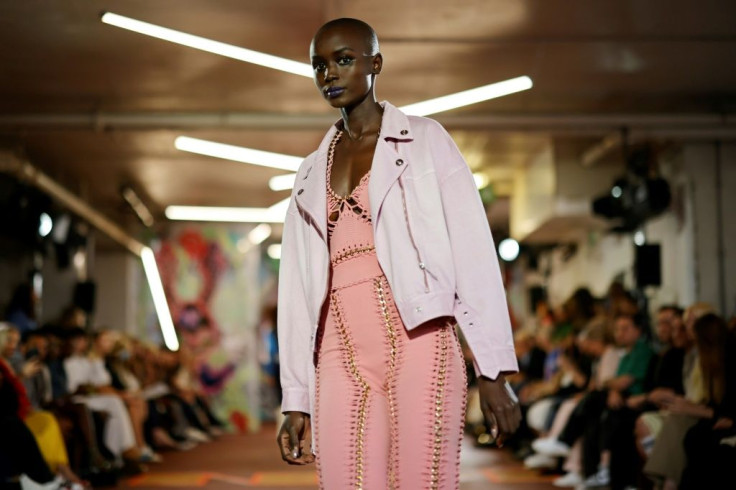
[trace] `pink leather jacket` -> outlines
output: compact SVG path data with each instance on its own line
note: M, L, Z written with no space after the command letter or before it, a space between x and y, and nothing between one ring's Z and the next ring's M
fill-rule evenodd
M382 102L384 111L380 135L372 165L368 191L371 204L375 246L378 259L390 285L403 322L409 331L434 317L454 316L474 355L477 372L491 378L518 370L506 300L493 240L472 174L449 134L435 120L407 115L387 102ZM306 158L298 172L284 227L278 297L278 332L283 396L282 411L312 412L314 392L314 349L321 308L328 292L330 262L327 241L326 165L328 147L337 128L333 126L327 133L317 151Z

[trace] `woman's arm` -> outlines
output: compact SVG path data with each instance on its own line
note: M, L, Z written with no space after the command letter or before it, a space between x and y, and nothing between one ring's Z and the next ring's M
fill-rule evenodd
M297 222L300 218L292 198L285 222L282 243L282 254L279 272L277 321L281 383L283 394L282 411L310 412L309 401L309 372L312 355L310 351L312 327L310 323L303 283L299 273L297 243L296 245Z
M277 437L277 441L283 460L291 464L303 465L314 461L309 440L311 432L310 421L309 372L313 354L310 350L312 325L310 324L305 293L299 271L296 237L299 216L292 196L284 227L282 242L282 255L279 273L277 324L280 366L280 377L283 397L282 402L282 411L286 416Z
M458 298L464 303L458 322L474 355L476 371L479 375L479 388L482 410L492 432L498 432L497 444L501 446L506 438L515 432L521 420L521 414L518 399L505 379L504 373L518 372L518 368L508 308L495 247L484 208L470 170L449 134L437 123L438 135L430 129L430 144L434 144L433 151L446 225L452 252Z
M435 165L455 273L456 292L461 304L457 319L464 336L474 355L476 373L494 380L500 373L512 373L518 370L508 306L496 251L487 217L471 172L451 137L439 124L435 123L427 129Z

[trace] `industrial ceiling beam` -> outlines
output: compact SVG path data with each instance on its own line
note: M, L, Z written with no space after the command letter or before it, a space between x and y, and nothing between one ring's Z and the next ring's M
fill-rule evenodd
M335 122L336 116L329 114L291 114L236 112L97 112L93 113L32 113L0 115L0 128L13 130L56 129L88 129L95 130L112 129L127 130L164 129L214 129L303 130L322 130ZM605 134L625 126L633 131L646 130L664 134L670 132L685 137L692 136L699 137L710 130L728 139L736 135L736 114L581 114L570 113L566 114L446 114L433 117L450 129L472 129L498 131L535 131L583 134Z

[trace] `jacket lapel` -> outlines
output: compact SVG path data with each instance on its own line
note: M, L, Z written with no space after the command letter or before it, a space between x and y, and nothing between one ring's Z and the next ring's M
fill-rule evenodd
M304 169L303 176L298 176L295 185L295 199L298 207L310 216L318 231L326 242L327 237L326 230L327 226L326 167L327 151L337 128L333 125L323 139L311 163L311 168Z
M381 102L384 109L381 131L381 139L377 144L371 168L371 174L369 184L369 195L373 217L374 233L380 216L383 203L388 192L410 163L406 156L407 152L399 151L401 145L411 141L413 137L407 116L388 102Z
M377 144L372 163L369 184L369 193L374 229L384 200L388 192L409 164L408 159L398 150L402 144L412 141L413 135L407 116L388 102L381 102L384 112L381 128L381 139ZM304 170L302 177L298 177L295 186L295 197L298 207L309 215L325 242L327 237L326 164L328 148L337 129L334 124L323 139L311 163L312 167Z

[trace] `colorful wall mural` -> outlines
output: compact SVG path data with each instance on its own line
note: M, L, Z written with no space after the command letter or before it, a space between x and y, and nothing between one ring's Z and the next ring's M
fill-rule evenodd
M264 415L261 403L263 374L259 357L263 303L274 275L263 268L260 247L247 243L248 225L226 225L209 224L175 226L169 236L156 247L156 257L172 315L184 354L191 357L196 381L212 400L216 413L236 430L241 432L258 430ZM147 306L140 319L145 338L161 338L158 323L151 301L147 298Z

